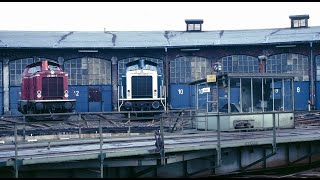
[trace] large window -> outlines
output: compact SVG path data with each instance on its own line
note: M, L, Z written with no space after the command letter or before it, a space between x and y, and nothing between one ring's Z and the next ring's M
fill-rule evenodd
M189 83L197 80L206 78L206 75L210 74L211 65L211 61L207 59L202 57L191 56L187 56L185 57L180 57L175 59L170 62L170 83Z
M64 62L64 69L69 75L69 85L102 85L111 84L111 63L110 61L98 58L86 57L82 57L84 58L80 58L69 60Z
M309 79L309 68L308 57L303 55L297 54L287 53L283 53L285 54L279 54L268 57L267 61L266 62L266 72L269 73L296 73L299 75L294 79L297 81L308 81Z
M118 61L118 83L121 84L120 81L121 83L121 78L122 76L124 68L125 70L125 65L130 62L135 61L141 59L143 59L157 63L162 73L164 72L163 69L163 61L160 59L153 58L141 57L134 57L130 58L124 59Z
M231 55L233 56L228 56L224 57L217 61L221 62L222 66L222 72L227 73L255 73L259 72L258 58L252 57L253 56L241 55Z
M12 60L9 64L10 73L9 71L10 77L10 86L20 86L21 84L21 82L22 74L27 65L28 65L34 62L34 58L23 58L25 59L21 59L13 61ZM1 74L2 76L2 71ZM2 78L1 79L2 81Z

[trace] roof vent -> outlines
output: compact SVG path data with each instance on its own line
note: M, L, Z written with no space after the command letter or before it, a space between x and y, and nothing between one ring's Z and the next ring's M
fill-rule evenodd
M185 20L186 26L186 31L190 32L191 31L202 31L202 27L203 21L202 19L187 19Z
M291 28L299 28L308 27L308 23L309 15L293 15L288 17L291 19Z

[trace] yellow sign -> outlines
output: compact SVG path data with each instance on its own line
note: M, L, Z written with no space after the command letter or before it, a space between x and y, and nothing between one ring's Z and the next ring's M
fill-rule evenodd
M216 82L216 75L207 75L207 82Z

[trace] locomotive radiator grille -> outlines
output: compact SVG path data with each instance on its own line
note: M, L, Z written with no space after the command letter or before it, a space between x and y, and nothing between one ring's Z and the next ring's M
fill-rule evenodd
M42 82L42 93L43 97L62 97L64 92L63 91L63 78L61 77L43 77Z
M152 98L152 77L150 76L133 76L132 79L132 98Z

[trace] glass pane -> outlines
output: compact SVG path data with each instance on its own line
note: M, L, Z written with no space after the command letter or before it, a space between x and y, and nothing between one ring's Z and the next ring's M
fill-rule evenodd
M231 112L241 112L240 105L240 78L232 78L230 81L230 102Z
M242 111L245 112L251 112L251 83L251 79L247 78L242 78L241 81L241 85L242 85L241 89L242 103Z
M284 53L282 54L274 55L269 57L266 62L266 72L271 73L295 73L299 75L294 80L309 81L309 66L308 57L303 55L297 54L288 53Z
M21 80L22 74L24 70L27 65L32 63L34 62L33 58L24 58L26 59L21 59L13 61L11 61L9 66L10 70L9 69L10 77L10 86L20 86L21 84Z
M252 57L253 56L239 55L234 55L230 56L224 57L219 60L222 64L222 72L227 73L239 73L237 72L244 73L257 73L258 71L258 58Z

